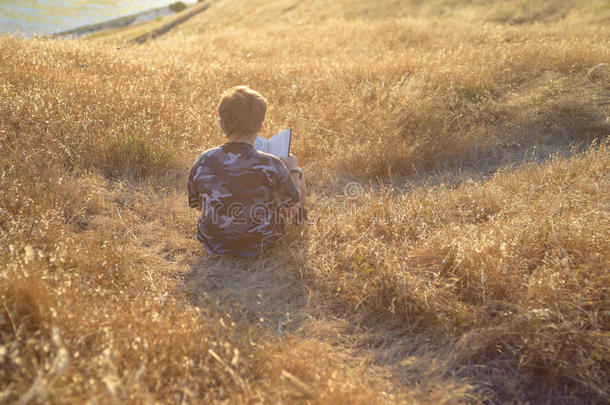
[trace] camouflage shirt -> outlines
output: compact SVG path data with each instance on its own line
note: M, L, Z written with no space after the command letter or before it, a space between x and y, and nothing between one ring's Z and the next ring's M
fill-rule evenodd
M198 238L204 245L207 251L213 253L227 253L247 257L253 257L259 254L264 247L275 242L285 231L286 225L278 208L290 206L300 200L298 191L282 161L273 155L258 151L250 144L239 142L230 142L202 153L193 166L187 184L188 189L189 207L201 209L201 215L198 225Z

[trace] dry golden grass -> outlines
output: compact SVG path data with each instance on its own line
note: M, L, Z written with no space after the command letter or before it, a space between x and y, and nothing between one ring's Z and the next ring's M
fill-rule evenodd
M239 13L236 0L223 0L160 39L139 46L122 43L116 36L101 36L99 41L65 41L0 37L0 392L0 402L31 403L131 402L328 403L418 403L495 402L602 403L610 400L610 156L608 2L512 1L509 6L483 1L375 2L369 1L249 2ZM272 255L254 261L208 257L194 237L197 213L186 209L185 180L191 164L202 150L223 142L214 109L222 90L243 82L262 92L270 102L266 133L289 126L295 129L294 151L308 174L312 224L292 231Z

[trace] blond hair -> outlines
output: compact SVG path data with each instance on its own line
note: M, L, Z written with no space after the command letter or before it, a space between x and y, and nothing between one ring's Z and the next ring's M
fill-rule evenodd
M232 135L252 135L257 134L265 118L267 106L266 100L260 93L245 86L236 86L227 90L223 93L218 107L218 111L220 118L220 124L223 131L227 136Z

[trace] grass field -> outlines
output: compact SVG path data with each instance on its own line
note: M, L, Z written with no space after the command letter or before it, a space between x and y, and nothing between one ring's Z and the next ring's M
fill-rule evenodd
M158 38L139 45L129 42L130 36L115 32L86 40L22 39L4 35L0 44L0 403L348 403L604 403L610 400L610 68L610 2L593 0L429 1L313 0L305 2L216 0L207 9ZM200 151L224 142L214 111L223 89L244 83L260 91L269 101L265 136L287 126L295 130L293 150L307 174L311 224L292 229L274 253L254 261L206 256L196 237L197 212L187 207L186 177Z

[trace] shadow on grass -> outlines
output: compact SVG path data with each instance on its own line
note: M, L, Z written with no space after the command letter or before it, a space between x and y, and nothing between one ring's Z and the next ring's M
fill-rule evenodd
M191 268L184 281L184 290L188 299L195 305L213 306L222 312L228 313L237 318L244 318L249 322L258 323L281 335L287 332L294 332L299 329L309 312L310 297L301 267L294 261L294 249L299 249L298 245L303 246L304 240L298 240L293 235L292 247L285 241L261 257L255 258L243 258L226 255L215 255L205 254Z
M518 170L522 166L533 163L543 163L558 158L564 158L583 153L592 148L596 148L610 137L610 132L605 135L598 135L582 140L576 140L567 134L541 135L539 139L527 139L511 141L497 146L474 145L466 157L454 157L427 167L413 168L390 166L385 167L385 172L372 177L364 178L355 170L346 169L332 177L326 184L314 185L309 188L323 198L334 198L338 196L345 196L353 200L348 191L353 184L357 184L361 192L378 192L382 190L391 190L397 194L405 194L417 188L433 187L437 186L455 188L466 182L484 182L490 179L498 172Z
M610 136L610 123L604 108L608 101L607 95L600 89L594 91L595 97L581 99L579 95L568 94L553 100L530 96L523 100L514 100L515 105L508 102L497 102L481 108L478 115L446 111L446 115L436 113L446 107L443 102L429 107L421 117L413 116L406 117L394 130L386 133L378 147L363 146L351 154L331 159L332 165L320 173L327 181L311 188L321 191L323 195L333 196L341 192L347 183L355 181L364 186L393 185L397 191L402 192L418 187L439 185L456 186L465 181L485 181L501 170L513 170L527 163L541 163L558 156L566 157L576 153L580 153L602 142ZM548 90L546 81L536 81L526 93L537 94ZM598 88L597 84L587 81L583 85Z
M262 257L250 259L221 255L204 255L191 267L191 271L185 276L183 288L186 296L192 305L215 308L221 313L229 314L231 319L258 325L279 336L289 335L304 339L314 339L331 345L335 350L346 354L356 362L364 364L378 376L408 390L419 391L419 385L423 377L434 389L448 390L482 397L481 389L472 385L465 377L455 377L455 370L449 366L447 342L433 342L432 337L412 326L390 321L385 316L376 317L369 313L356 310L348 304L329 286L322 286L315 277L308 251L309 238L321 236L310 234L307 228L294 228L273 251Z

